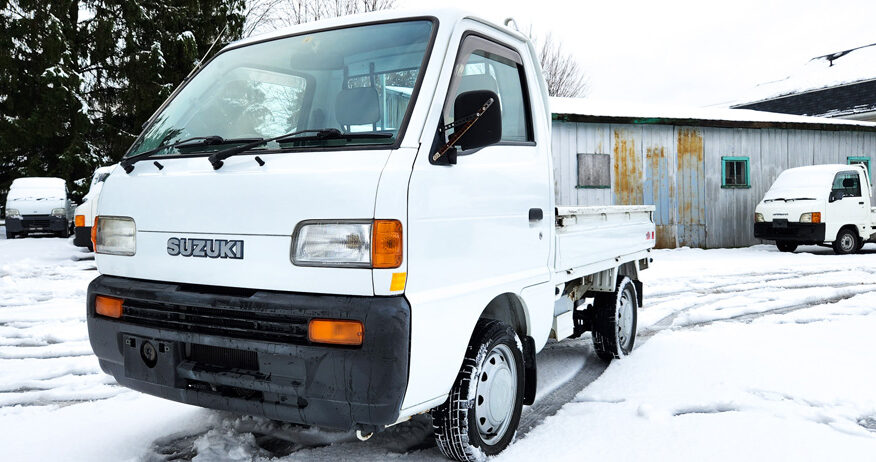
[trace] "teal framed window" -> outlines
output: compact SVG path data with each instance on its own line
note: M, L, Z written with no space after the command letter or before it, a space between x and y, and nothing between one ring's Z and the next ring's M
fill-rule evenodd
M872 176L870 166L870 156L848 156L847 159L847 165L857 164L861 164L865 165L868 173L868 179L872 180Z
M750 161L749 157L737 157L725 156L721 158L722 164L722 188L751 188L750 177Z

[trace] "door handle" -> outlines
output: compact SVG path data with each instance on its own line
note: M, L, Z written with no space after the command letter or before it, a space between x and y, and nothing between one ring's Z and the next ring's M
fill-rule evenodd
M530 208L528 214L530 223L531 222L540 221L544 218L543 215L543 210L540 208Z
M864 202L859 202L859 205L864 205Z

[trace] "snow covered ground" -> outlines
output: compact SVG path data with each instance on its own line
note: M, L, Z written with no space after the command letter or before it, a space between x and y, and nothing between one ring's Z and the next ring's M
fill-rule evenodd
M862 254L842 257L817 247L805 247L792 254L780 254L771 245L729 250L672 250L655 252L653 267L645 272L645 308L640 311L639 343L633 355L606 368L593 355L588 339L550 344L539 356L539 401L523 415L530 428L497 461L600 459L634 460L872 460L876 451L876 311L876 246L867 246ZM432 442L429 418L420 417L360 443L349 433L320 431L197 408L128 391L103 374L90 351L84 319L84 296L88 282L97 275L91 254L72 246L71 240L48 238L4 240L0 236L0 454L3 460L125 461L212 460L443 460ZM564 406L537 425L550 402L570 390Z

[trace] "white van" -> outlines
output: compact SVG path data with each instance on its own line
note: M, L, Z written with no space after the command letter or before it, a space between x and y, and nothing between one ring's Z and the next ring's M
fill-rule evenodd
M92 177L88 193L83 198L83 202L75 209L74 226L74 245L81 247L86 247L92 250L91 232L100 193L105 180L116 166L97 167Z
M16 178L12 183L7 197L6 208L6 238L11 239L17 236L26 236L30 233L54 233L61 237L68 237L71 233L73 221L73 213L75 205L69 198L65 181L59 178L43 177Z
M819 245L832 246L836 254L848 254L860 250L866 242L872 242L876 212L871 206L871 186L866 166L859 164L832 164L809 166L789 169L782 172L756 208L754 228L754 237L761 239L775 241L779 251L792 252L800 245Z

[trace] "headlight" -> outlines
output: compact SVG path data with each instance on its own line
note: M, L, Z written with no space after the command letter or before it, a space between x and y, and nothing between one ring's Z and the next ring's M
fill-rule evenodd
M66 209L64 208L56 208L52 209L51 214L53 217L64 218L66 217Z
M764 217L762 213L755 213L755 222L765 222Z
M6 210L6 218L21 218L21 216L19 210L10 208Z
M804 223L821 223L821 212L809 212L807 213L803 213L800 217L799 222Z
M133 219L126 217L112 217L100 216L95 219L94 230L94 248L96 253L105 254L130 256L135 254L136 250L136 227Z
M301 224L295 234L293 245L292 260L294 264L301 266L338 266L371 267L371 238L372 222L367 222L313 222Z
M293 239L291 260L294 264L300 266L353 267L370 268L396 268L401 265L403 256L402 237L402 224L396 220L376 220L372 221L318 221L304 222L298 226Z

